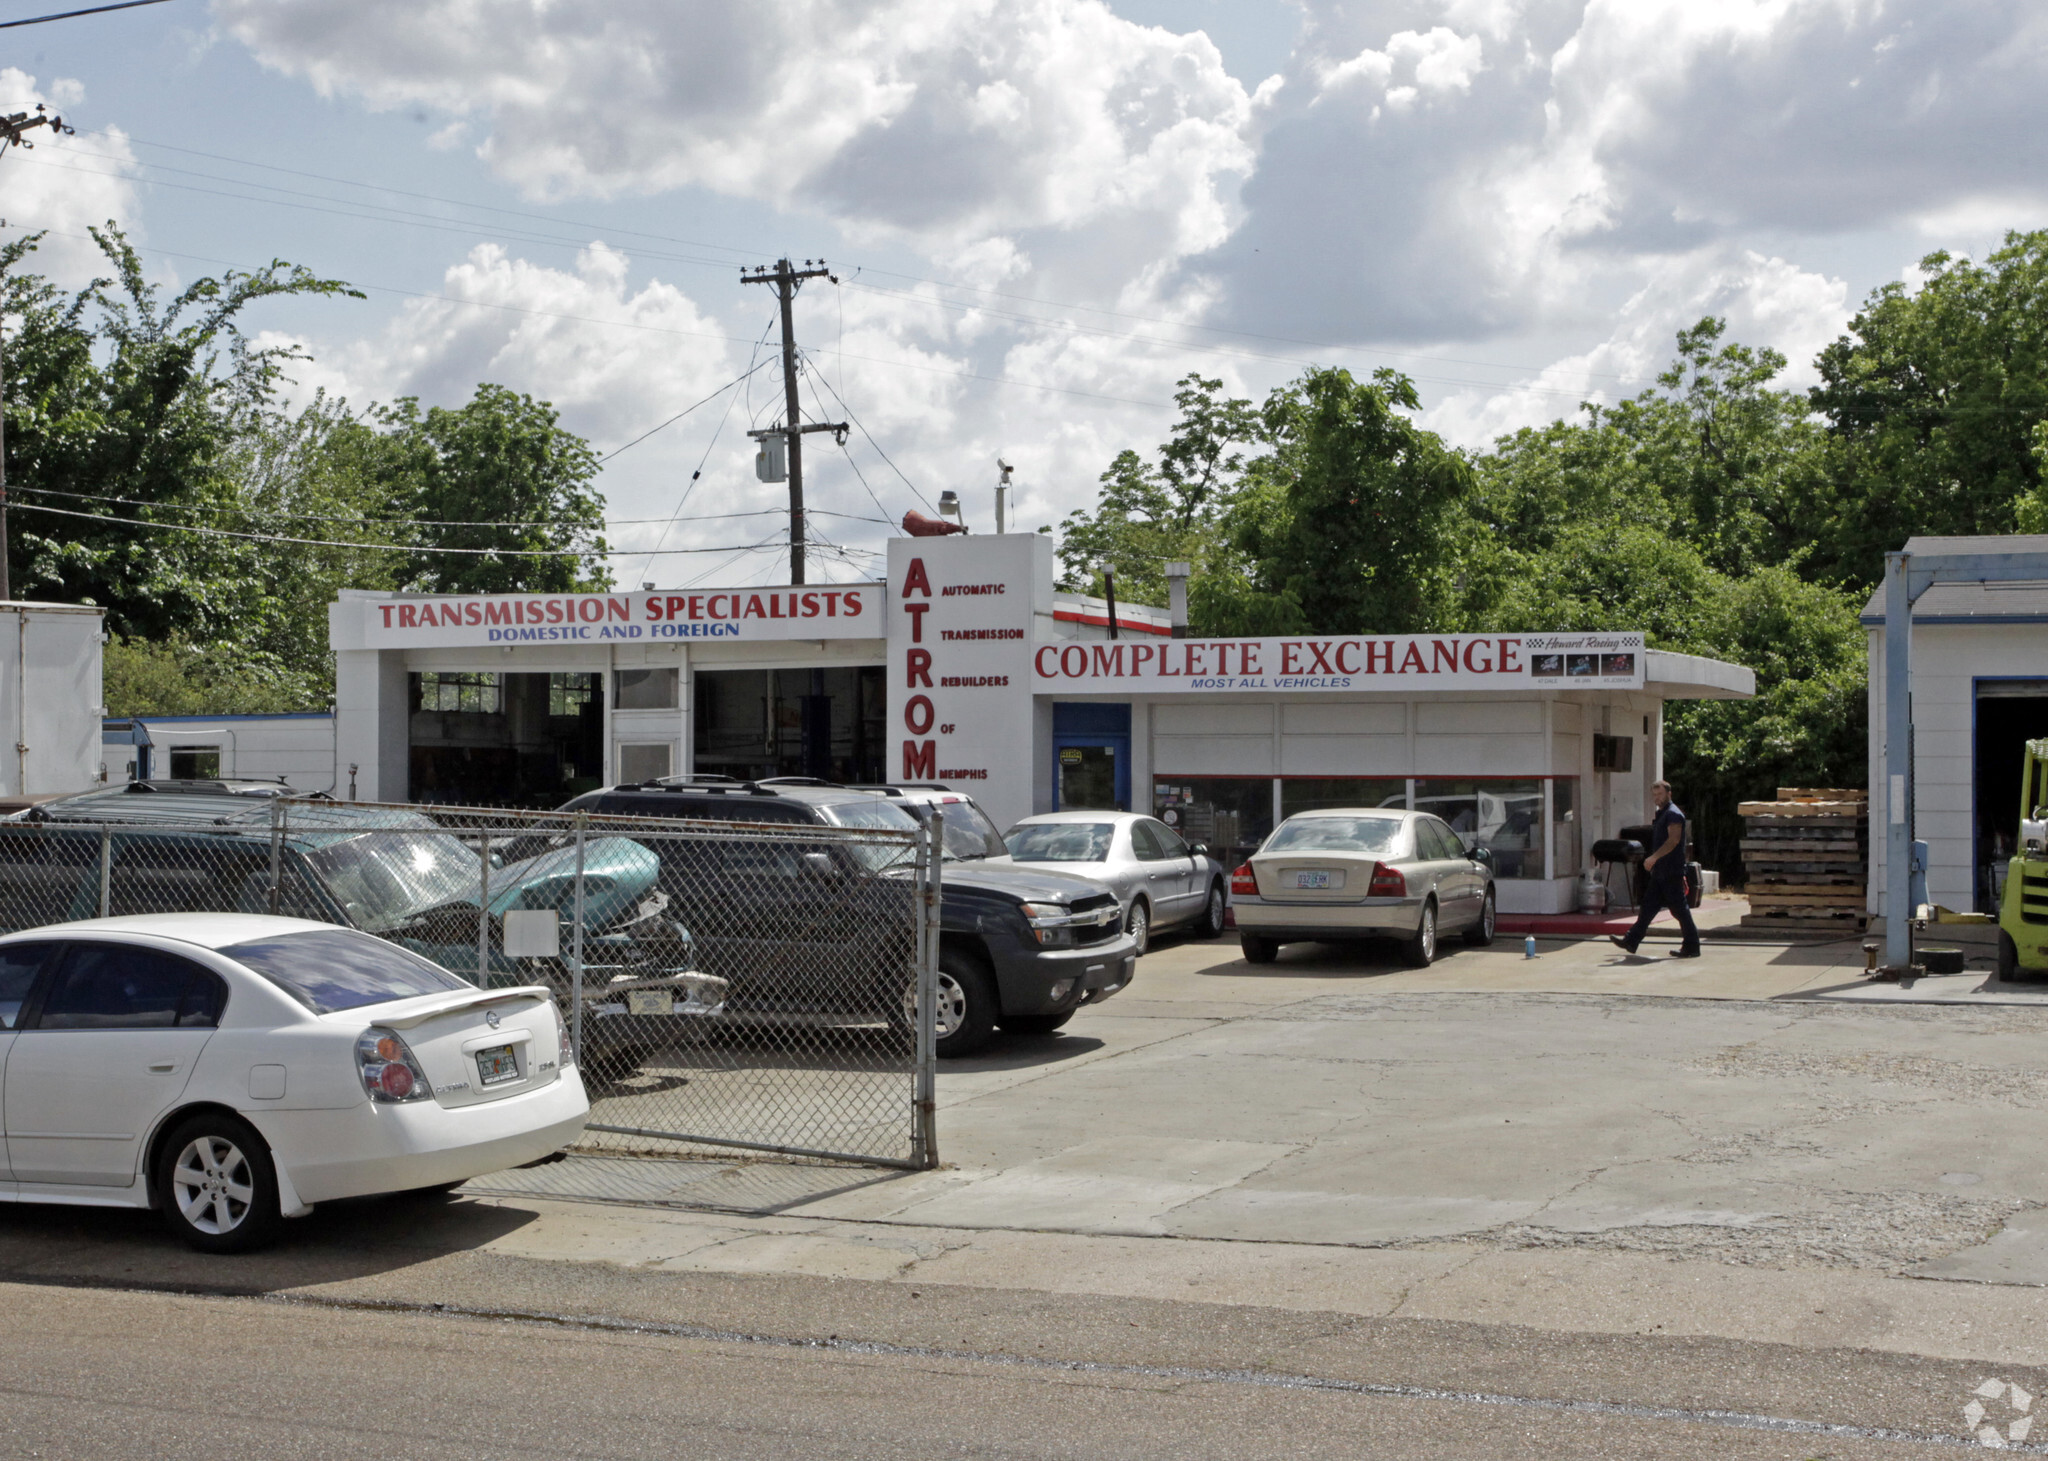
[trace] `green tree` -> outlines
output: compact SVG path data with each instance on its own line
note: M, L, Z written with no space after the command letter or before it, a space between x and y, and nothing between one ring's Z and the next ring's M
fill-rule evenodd
M1070 514L1062 524L1058 548L1063 586L1072 591L1102 592L1101 567L1106 563L1117 576L1120 596L1133 603L1163 603L1166 591L1162 565L1169 561L1189 561L1206 577L1219 544L1219 524L1244 470L1243 447L1262 439L1262 424L1248 399L1222 398L1223 380L1191 374L1180 379L1175 399L1180 416L1153 463L1129 448L1119 453L1103 476L1095 508Z
M1434 627L1452 597L1457 566L1456 505L1474 486L1469 462L1404 414L1420 407L1412 381L1384 368L1364 383L1342 369L1315 368L1270 395L1261 412L1269 452L1248 465L1227 517L1231 545L1241 556L1246 592L1233 595L1239 602L1262 594L1297 607L1306 625L1322 632L1402 633ZM1207 632L1251 632L1238 621Z
M254 549L239 540L186 530L219 526L212 514L236 508L230 458L236 438L269 406L295 350L255 345L241 330L241 316L251 305L274 296L352 294L346 285L285 263L198 280L166 302L144 274L139 257L115 225L92 231L113 272L69 296L21 267L41 238L36 234L0 246L1 308L10 319L5 389L8 480L16 495L10 546L10 580L16 596L99 604L115 633L161 638L185 632L205 641L235 633L260 605L260 587L248 571ZM179 525L138 531L132 521Z
M2033 450L2035 428L2048 416L2048 231L2007 233L2004 245L1980 264L1938 251L1921 260L1919 288L1893 282L1872 293L1843 336L1820 353L1812 404L1829 424L1829 483L1805 516L1816 545L1809 571L1868 586L1883 577L1883 555L1914 535L1995 535L2048 522L2040 462Z
M112 638L103 651L103 695L109 716L270 714L324 710L329 705L331 678L323 665L310 670L287 665L275 656L231 641L202 646L180 639L160 643Z
M399 469L418 473L411 500L421 549L405 563L406 586L430 592L545 592L608 588L602 499L592 486L599 460L585 440L561 428L551 404L487 383L461 409L433 408L422 414L415 398L404 398L382 414L380 422L401 444Z

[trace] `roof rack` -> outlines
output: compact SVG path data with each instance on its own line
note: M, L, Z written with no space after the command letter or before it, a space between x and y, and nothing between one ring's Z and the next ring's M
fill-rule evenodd
M757 784L763 786L798 786L840 789L845 785L824 778L805 776L778 776L761 779Z

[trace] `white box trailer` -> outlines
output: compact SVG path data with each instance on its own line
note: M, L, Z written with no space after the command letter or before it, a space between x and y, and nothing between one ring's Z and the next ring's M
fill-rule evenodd
M103 610L96 607L32 602L0 601L0 799L23 800L84 790L98 779L101 756Z

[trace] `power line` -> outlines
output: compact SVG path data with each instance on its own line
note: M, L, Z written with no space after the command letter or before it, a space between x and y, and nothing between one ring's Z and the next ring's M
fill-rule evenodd
M815 377L823 382L825 389L831 392L843 412L861 432L863 436L919 500L936 513L937 509L931 502L901 470L875 440L864 424L821 372L814 372Z
M728 400L697 464L676 503L675 507L656 542L655 549L661 548L702 476L702 472L731 414L733 406L739 397L737 391ZM754 344L754 359L740 381L750 383L752 377L764 362L758 361L759 350L774 322L771 318ZM640 572L644 575L651 567L652 552L643 562Z
M509 558L551 557L590 558L616 555L593 550L561 550L506 548L469 549L385 543L324 540L226 530L188 524L154 522L55 508L38 504L18 503L15 510L38 512L107 525L141 528L284 545L325 547L362 551L385 551L427 555L494 556ZM732 544L708 547L659 550L663 556L729 552Z
M12 491L151 509L238 515L248 517L336 523L367 527L546 528L577 526L559 521L480 520L473 521L402 518L390 519L293 512L259 506L151 501L99 494L87 494L40 487L26 487L16 484ZM737 512L695 515L689 521L705 522L777 514L783 509L773 508ZM643 519L602 519L601 525L608 528L673 523L679 519L674 517ZM857 515L819 510L825 515L860 521L887 522Z
M658 334L717 340L733 344L752 343L745 338L716 332L687 330L623 320L610 320L437 293L352 281L351 288L376 293L441 302L455 305ZM1153 409L1170 409L1171 403L1135 399L975 372L945 369L910 361L843 353L840 358L891 368L975 380ZM131 243L139 252L247 271L249 267L240 262ZM55 228L35 230L50 236L92 243L91 236Z
M155 4L165 2L165 0L118 0L118 3L105 4L87 8L9 21L0 22L0 29L13 28Z
M611 460L629 449L676 422L724 392L738 386L760 368L762 364L755 364L732 381L668 419L599 459L600 465Z
M1050 300L1025 294L927 277L868 265L856 266L844 282L880 294L920 300L950 309L1009 314L939 298L926 298L907 291L895 291L858 283L859 276L871 274L952 291L1052 309L1069 310L1103 317L1324 351L1347 351L1397 360L1408 359L1539 374L1549 368L1412 351L1371 350L1330 341L1319 341L1214 326L1069 301ZM396 188L328 174L309 172L254 160L192 149L130 136L124 139L132 144L371 191L382 191L405 197L583 229L598 230L597 224ZM739 255L754 255L758 250L740 250L726 245L607 225L599 232ZM1589 372L1590 376L1622 383L1652 383L1653 377L1606 372ZM1013 318L1052 328L1064 328L1064 322L1028 315L1008 315ZM729 263L672 256L675 261L719 268L731 267ZM1212 349L1193 342L1171 341L1183 348L1204 351ZM1493 383L1437 380L1431 383L1483 386ZM256 187L270 186L252 181L222 178ZM1283 357L1253 354L1252 359L1287 359ZM138 162L139 167L160 167L164 165ZM195 176L214 177L209 174L191 173ZM1138 336L1114 336L1118 338L1145 338Z

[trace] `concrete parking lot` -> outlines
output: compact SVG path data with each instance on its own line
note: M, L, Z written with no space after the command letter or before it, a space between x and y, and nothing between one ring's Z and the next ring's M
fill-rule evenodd
M739 1160L638 1164L631 1172L654 1206L563 1199L575 1162L482 1180L453 1200L340 1204L293 1225L287 1246L244 1260L205 1259L171 1247L137 1215L17 1211L0 1218L0 1281L158 1287L423 1314L544 1315L548 1324L687 1324L812 1346L872 1341L947 1350L872 1365L873 1402L1016 1355L1155 1367L1125 1378L1142 1390L1189 1366L1240 1367L1554 1403L1728 1410L1838 1428L1827 1443L1688 1437L1723 1420L1671 1418L1668 1433L1543 1421L1517 1443L1525 1454L1875 1454L1903 1434L1964 1440L1971 1387L2000 1376L2038 1394L2048 1377L2048 1179L2034 1153L2048 1105L2048 988L1996 986L1987 970L1907 989L1863 983L1860 940L1806 947L1718 942L1698 961L1624 957L1603 942L1458 949L1424 972L1372 951L1303 947L1255 969L1228 942L1172 941L1145 958L1133 988L1051 1037L1011 1038L941 1074L943 1169L914 1174ZM1416 1397L1452 1455L1512 1449L1481 1421ZM1397 1416L1354 1454L1425 1455ZM252 1335L301 1323L280 1313L236 1320ZM778 1384L809 1386L778 1359Z

